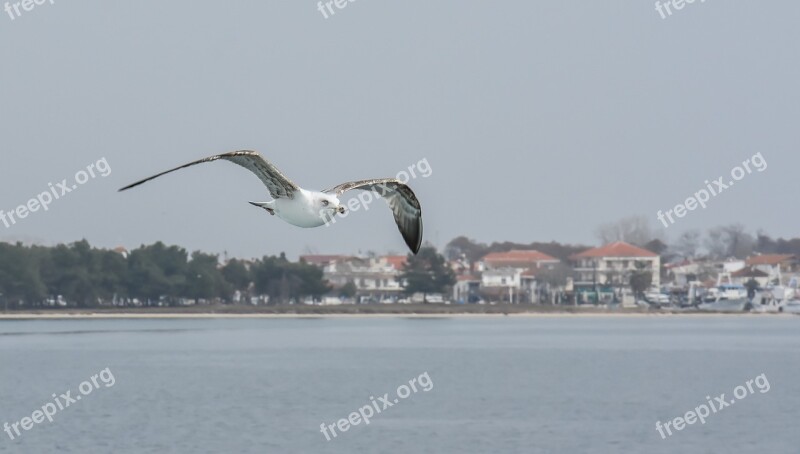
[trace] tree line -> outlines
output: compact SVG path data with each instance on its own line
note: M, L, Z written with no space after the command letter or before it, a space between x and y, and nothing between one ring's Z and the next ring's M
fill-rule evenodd
M183 248L158 243L140 246L126 255L112 250L93 248L86 240L50 247L0 243L0 309L57 305L64 302L79 307L94 307L105 304L180 305L189 302L248 302L252 296L271 304L295 302L328 294L351 297L356 294L356 287L352 282L340 289L333 289L324 278L321 268L302 262L290 262L283 254L250 261L232 259L220 266L218 256L197 251L190 254ZM737 224L712 228L704 233L696 230L685 232L666 244L657 232L641 219L634 217L601 226L596 233L602 243L621 240L644 247L662 256L662 261L705 256L709 258L746 257L755 253L778 253L800 255L800 238L774 239L761 230L753 235ZM525 244L508 242L480 243L463 236L452 240L443 251L447 259L474 262L491 252L502 252L514 249L536 249L562 260L562 264L539 277L554 285L563 285L570 273L568 257L590 246L537 242ZM456 281L444 257L427 245L415 256L411 254L399 278L404 284L405 293L445 293ZM638 286L646 286L646 276L637 276Z
M127 254L91 247L87 241L83 240L70 244L51 247L0 243L0 308L38 307L48 305L57 305L61 300L78 307L93 307L103 304L129 304L136 300L142 305L177 305L191 301L230 302L237 291L246 298L251 295L266 296L271 303L287 302L308 297L318 297L331 290L323 278L322 269L304 262L290 262L284 255L265 257L254 261L230 260L220 267L218 256L197 251L190 254L184 249L177 246L167 246L160 242L150 245L143 245Z
M176 306L195 303L247 303L255 297L259 303L276 304L300 302L308 298L318 299L327 294L346 297L356 296L356 285L352 282L336 290L327 282L321 268L302 261L291 262L282 254L249 261L231 259L220 265L219 256L198 251L189 254L185 249L160 242L123 253L112 250L93 248L85 239L68 245L61 244L53 247L0 243L0 310L66 305L87 308L107 305ZM405 294L445 292L456 280L444 258L433 248L426 245L416 256L409 254L407 262L397 279L405 284Z

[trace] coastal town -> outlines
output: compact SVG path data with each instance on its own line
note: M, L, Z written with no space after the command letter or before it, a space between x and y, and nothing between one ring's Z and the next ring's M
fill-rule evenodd
M617 241L570 255L566 261L533 249L515 249L504 252L492 252L473 262L461 256L448 262L457 279L450 293L425 296L425 302L465 304L603 305L607 306L667 308L694 307L707 303L748 298L748 289L757 290L768 289L787 304L793 300L797 281L798 259L793 254L758 254L742 259L731 258L722 260L698 259L662 264L660 254L622 241ZM351 282L354 288L353 298L325 297L319 304L422 302L423 295L414 300L405 294L401 275L407 256L390 255L369 257L334 255L303 255L300 259L321 268L326 279L334 286L342 287Z
M425 243L417 254L402 255L361 252L354 254L304 254L291 261L285 254L248 259L188 250L159 242L129 250L122 246L112 249L94 248L86 240L51 247L0 242L0 311L77 309L174 308L191 311L238 310L313 310L359 312L438 310L449 312L510 310L519 311L595 309L653 311L769 312L800 313L797 286L800 269L800 239L774 239L762 231L752 236L740 225L723 226L703 232L687 232L670 242L659 239L641 218L629 218L598 228L599 245L591 246L549 242L514 243L508 242L481 243L461 235L440 249Z

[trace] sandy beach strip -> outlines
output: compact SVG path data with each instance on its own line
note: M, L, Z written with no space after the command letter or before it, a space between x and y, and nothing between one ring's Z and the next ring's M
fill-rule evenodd
M277 313L231 313L197 312L190 313L170 312L57 312L50 313L26 312L0 313L0 321L7 320L80 320L103 319L289 319L322 318L340 319L345 318L499 318L507 317L520 318L581 318L626 317L641 318L664 317L718 317L722 316L745 317L791 317L795 314L781 313L716 312L629 312L593 311L584 311L512 312L508 313L467 313L463 312L443 313Z

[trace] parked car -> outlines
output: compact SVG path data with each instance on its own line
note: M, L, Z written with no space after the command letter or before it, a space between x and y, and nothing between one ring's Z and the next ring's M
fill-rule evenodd
M411 300L414 303L421 303L425 302L430 303L445 303L444 299L442 294L436 293L425 294L421 293L416 293L412 295Z
M660 305L665 305L670 304L670 299L669 295L662 293L657 289L652 289L645 294L645 299L649 302L656 303Z
M442 295L440 294L431 294L426 296L426 301L429 303L445 303L445 301Z

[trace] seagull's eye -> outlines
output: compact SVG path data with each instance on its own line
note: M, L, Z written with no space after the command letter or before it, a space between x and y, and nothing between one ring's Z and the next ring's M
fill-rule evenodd
M325 200L322 200L322 204L323 206L327 206L329 205L329 201Z

